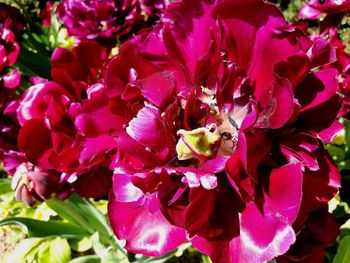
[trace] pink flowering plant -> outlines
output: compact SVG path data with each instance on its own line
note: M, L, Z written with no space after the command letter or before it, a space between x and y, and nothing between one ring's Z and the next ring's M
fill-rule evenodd
M5 262L140 262L211 262L215 263L272 262L348 262L350 245L349 227L350 115L350 66L349 43L346 35L350 3L345 1L179 0L174 1L158 0L64 0L60 1L33 1L29 4L0 4L0 57L1 108L0 156L3 174L0 180L1 228L13 231L13 224L25 226L20 243L6 255ZM15 203L20 209L9 209Z

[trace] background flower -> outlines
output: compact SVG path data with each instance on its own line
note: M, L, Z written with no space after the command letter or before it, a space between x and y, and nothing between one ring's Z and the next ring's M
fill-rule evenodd
M329 0L321 1L315 0L311 0L309 1L303 5L299 13L299 16L303 18L311 19L315 19L319 17L320 15L324 13L329 14L336 14L343 13L350 10L350 1L346 0Z
M112 0L105 1L97 0L78 1L74 0L64 0L59 5L56 12L59 18L62 20L70 35L82 39L86 38L88 39L107 38L112 39L116 37L121 38L125 38L145 27L151 25L157 20L158 20L161 12L168 3L168 1L162 0L153 1L137 0L124 0L120 1Z
M104 145L105 141L85 142L84 138L75 125L75 120L80 109L84 105L86 99L93 100L97 95L99 90L103 90L103 85L97 83L97 75L106 57L106 50L95 42L83 41L71 50L59 48L54 51L51 62L52 66L52 81L38 79L34 85L25 91L18 110L18 117L21 127L18 138L19 146L25 157L29 161L40 169L53 170L60 174L60 180L70 183L77 192L87 197L103 197L108 193L111 182L111 173L108 169L108 159L105 155L109 148ZM93 143L93 152L81 151L84 143ZM95 187L91 188L93 181L97 183ZM97 148L95 147L101 142L103 143ZM87 51L89 57L85 56Z

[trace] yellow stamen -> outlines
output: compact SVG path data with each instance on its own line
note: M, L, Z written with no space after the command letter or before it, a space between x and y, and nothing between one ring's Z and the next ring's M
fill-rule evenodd
M213 146L221 141L221 136L218 130L216 128L213 132L213 127L210 129L203 127L202 128L198 128L191 131L187 131L182 129L177 132L178 135L181 136L176 146L176 150L178 155L178 160L185 160L193 158L196 156L203 156L208 158L214 155Z

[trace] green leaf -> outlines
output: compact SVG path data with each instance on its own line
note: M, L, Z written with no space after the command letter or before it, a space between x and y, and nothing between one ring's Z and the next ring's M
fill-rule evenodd
M48 207L46 203L40 203L35 207L35 211L32 217L30 218L40 220L44 221L48 221L53 217L57 216L57 213L50 208ZM27 217L26 215L25 217Z
M108 223L106 216L104 215L98 210L88 201L85 199L83 199L76 194L74 192L69 199L65 202L73 207L83 215L90 226L92 226L95 231L98 231L103 241L106 241L110 239L114 234L109 224Z
M114 262L123 263L129 263L128 257L124 255L120 250L115 250L112 246L108 247L104 254L101 258L101 263L116 263Z
M6 263L32 263L30 262L45 263L49 262L52 263L67 263L71 258L71 251L68 243L66 239L61 238L60 237L47 239L48 238L31 238L23 240L17 247L13 253L8 257Z
M70 240L70 247L75 251L80 252L84 252L90 250L92 247L92 242L91 238L87 237L82 238L84 239L78 240L74 239Z
M54 198L48 201L47 204L61 216L66 219L70 222L78 225L84 228L91 234L98 232L100 241L104 244L108 244L113 246L116 250L120 250L123 254L127 254L121 247L112 230L108 222L107 217L103 214L87 200L80 197L77 194L73 193L68 199L64 201Z
M31 49L30 47L26 48L25 46L22 46L21 51L19 55L17 60L16 65L21 71L29 75L37 75L41 77L49 79L51 74L51 69L50 58L36 51Z
M91 204L104 215L108 214L107 213L108 200L107 202L107 200L100 200L96 201L94 200L90 200Z
M43 263L47 262L54 263L64 263L68 262L71 258L71 252L70 247L66 239L58 238L54 238L56 239L48 240L48 241L41 244L38 251L38 261Z
M326 148L331 155L334 160L334 161L339 162L344 160L346 155L345 150L340 147L336 146L337 145L328 144L326 147Z
M68 262L71 263L100 263L101 261L99 257L95 255L91 255L87 256L84 256L76 258Z
M93 228L92 227L86 219L82 212L83 211L77 210L75 206L65 201L60 200L55 197L54 197L47 201L46 200L47 205L52 209L57 212L57 214L61 217L65 219L69 222L80 226L84 228L91 234L95 232Z
M340 226L340 238L342 239L347 236L350 236L350 219L348 220L347 220L344 224Z
M0 179L0 195L2 195L13 191L11 187L11 179L7 178L4 178Z
M95 253L99 256L103 256L103 254L105 254L106 249L107 249L105 245L100 242L100 236L98 232L95 232L91 237L93 248Z
M66 219L73 224L79 225L87 230L91 234L98 232L99 234L99 241L106 245L112 245L116 251L120 250L122 254L126 255L126 252L122 249L111 228L108 222L107 217L103 214L87 200L80 197L74 193L66 200L62 201L56 198L47 201L48 206L54 210L62 217Z
M101 258L101 263L116 263L114 262L123 263L129 263L128 257L127 256L124 251L121 250L117 248L113 247L109 245L104 245L100 240L100 236L98 232L95 233L95 234L91 236L91 240L92 238L94 252Z
M342 120L344 125L345 125L345 139L346 149L345 147L346 152L349 152L350 150L350 121L345 119Z
M28 231L28 235L31 237L40 237L57 236L69 238L81 238L89 234L85 229L79 226L64 222L56 221L43 221L27 218L15 217L7 218L1 221L0 222L0 226L7 225L15 224L25 226Z
M51 241L50 250L50 263L53 262L57 261L57 263L60 262L68 262L71 258L71 252L70 247L66 239L58 238L55 239Z
M346 236L340 241L337 253L333 261L333 263L346 263L350 262L350 236Z
M202 262L203 263L212 263L212 262L208 256L204 255L201 256Z
M349 170L350 168L350 161L349 159L345 159L345 160L338 163L337 163L338 165L341 170Z
M345 126L344 129L341 130L335 137L332 141L331 143L337 145L341 146L345 144Z
M5 263L20 263L35 262L36 256L37 255L40 244L44 241L44 239L38 238L31 238L29 239L25 239L20 242L20 243L12 253L6 260Z
M146 263L163 263L167 261L175 256L173 253L168 253L170 254L167 254L161 257L154 258L148 257L150 258L141 258L143 259L139 262Z
M336 218L340 218L346 215L347 213L348 215L349 209L349 205L345 202L340 201L337 206L332 212L333 216Z

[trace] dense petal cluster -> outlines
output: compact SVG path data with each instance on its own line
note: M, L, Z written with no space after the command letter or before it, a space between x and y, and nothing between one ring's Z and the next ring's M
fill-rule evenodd
M311 41L299 30L287 24L279 10L274 6L258 0L240 1L225 0L221 1L178 1L170 5L161 22L152 30L126 42L121 48L118 56L109 61L104 77L110 103L121 103L129 108L130 122L125 117L125 131L115 137L116 156L113 163L115 171L109 205L109 218L117 237L126 241L126 248L131 252L154 256L163 255L188 240L200 251L209 255L214 262L264 262L287 252L292 244L303 239L300 233L315 223L311 216L324 207L337 191L339 186L339 172L319 139L330 142L343 126L336 120L341 105L338 93L337 70L320 68L335 61L336 50L324 40ZM325 211L326 218L331 216Z
M14 89L18 88L20 84L20 73L16 70L9 72L9 67L13 66L17 59L19 54L20 50L19 40L25 28L24 20L19 10L13 7L0 3L0 71L0 89L1 93L0 98L0 106L2 107L7 97L12 94Z
M78 0L63 0L59 5L57 9L58 17L64 22L69 34L78 38L96 39L97 38L110 38L115 36L122 37L139 30L140 29L145 26L146 20L156 20L160 14L160 11L166 6L167 0L161 0L152 1L146 0L124 0L120 1L112 0L86 0L82 1ZM146 19L143 15L142 12L146 14Z
M17 199L29 205L57 196L64 199L74 192L89 198L109 198L108 211L109 220L118 239L125 241L125 247L129 252L149 256L162 256L187 241L199 251L208 255L214 263L245 262L265 262L275 258L279 262L324 262L325 248L334 241L339 233L336 221L328 211L328 203L338 191L340 184L339 172L331 157L324 148L324 143L330 143L344 127L337 119L349 112L350 106L350 57L336 33L343 13L350 9L350 1L310 1L303 6L299 16L306 19L316 19L325 12L327 16L320 25L320 34L307 35L308 20L288 24L277 7L262 0L185 0L179 1L157 0L62 0L55 11L72 37L79 39L71 49L56 48L51 56L51 80L35 76L30 78L31 86L18 96L13 96L20 83L20 74L17 70L9 71L19 56L19 40L25 26L18 10L0 3L0 128L0 157L6 170L11 176ZM42 15L42 23L49 26L53 4L50 0ZM108 54L118 39L123 43ZM159 23L147 30L141 30L160 19Z

